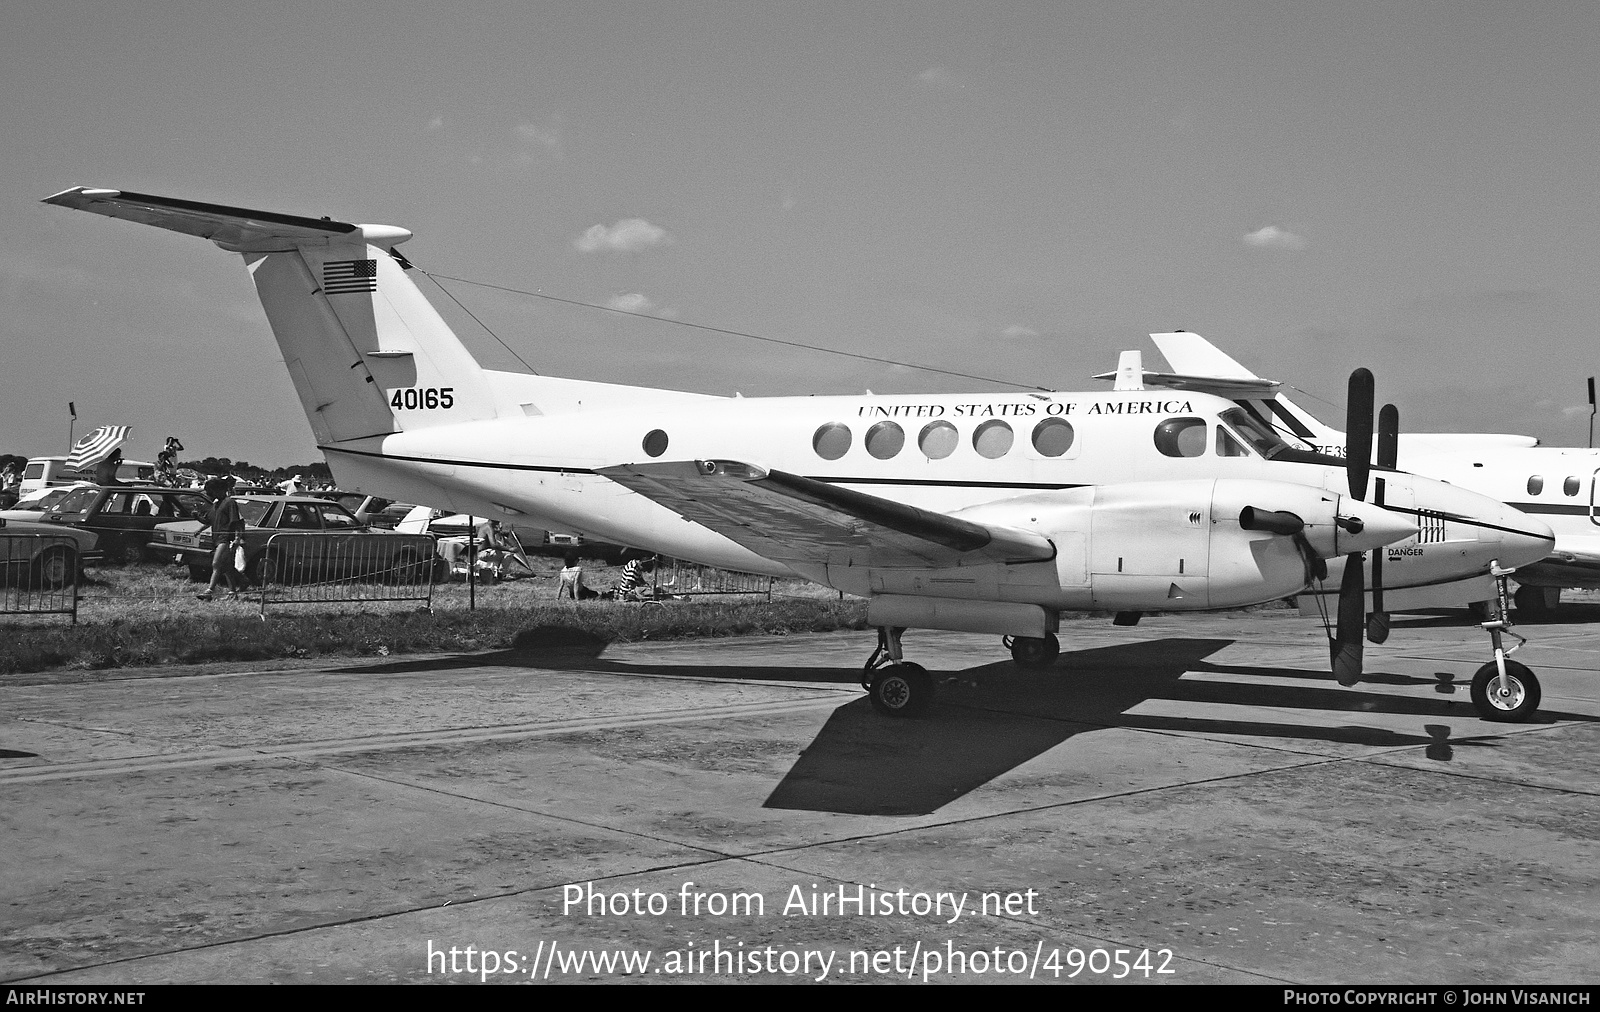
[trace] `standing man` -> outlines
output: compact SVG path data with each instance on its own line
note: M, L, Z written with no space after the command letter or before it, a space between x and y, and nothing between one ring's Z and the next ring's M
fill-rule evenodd
M20 482L20 478L14 461L8 461L0 472L0 508L8 509L17 501Z
M236 503L228 494L229 485L225 480L214 478L206 483L205 492L212 501L212 508L208 522L202 525L202 531L208 525L213 531L215 543L211 581L206 591L196 595L199 600L212 601L221 581L227 581L230 598L237 598L240 590L249 585L247 579L233 567L236 540L242 544L245 525Z

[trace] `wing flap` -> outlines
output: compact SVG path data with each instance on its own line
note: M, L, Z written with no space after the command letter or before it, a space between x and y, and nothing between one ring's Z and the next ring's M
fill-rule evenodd
M1032 532L962 520L792 474L722 459L618 465L598 472L689 519L715 531L758 554L779 562L886 568L925 568L1046 560L1054 557L1055 548L1047 538Z

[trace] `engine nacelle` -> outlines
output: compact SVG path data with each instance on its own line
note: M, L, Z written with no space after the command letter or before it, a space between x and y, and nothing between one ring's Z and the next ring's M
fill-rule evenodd
M1127 483L1029 495L977 507L955 514L965 519L1037 531L1051 538L1058 550L1053 565L1057 607L1121 610L1198 610L1246 606L1293 595L1305 589L1311 578L1309 556L1327 558L1405 538L1415 528L1334 493L1295 483L1238 479ZM1000 578L997 589L1002 599L1037 601L1018 584L1042 582ZM1021 566L1015 576L1035 567Z

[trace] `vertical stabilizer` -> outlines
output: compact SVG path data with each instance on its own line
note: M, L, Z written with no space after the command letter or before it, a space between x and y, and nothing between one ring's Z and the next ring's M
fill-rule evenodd
M438 425L497 417L498 409L483 370L406 273L409 265L394 249L412 234L395 226L350 224L110 190L75 187L44 201L206 238L244 257L307 417L319 444L337 443Z

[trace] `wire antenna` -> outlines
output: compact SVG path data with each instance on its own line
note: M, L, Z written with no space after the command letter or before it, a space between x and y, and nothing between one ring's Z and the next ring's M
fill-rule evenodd
M459 306L460 302L439 282L447 280L540 299L563 304L649 320L656 322L804 350L830 354L857 360L918 370L987 383L1050 392L1051 388L1004 379L846 351L717 327L666 318L519 289L456 277L422 271Z

